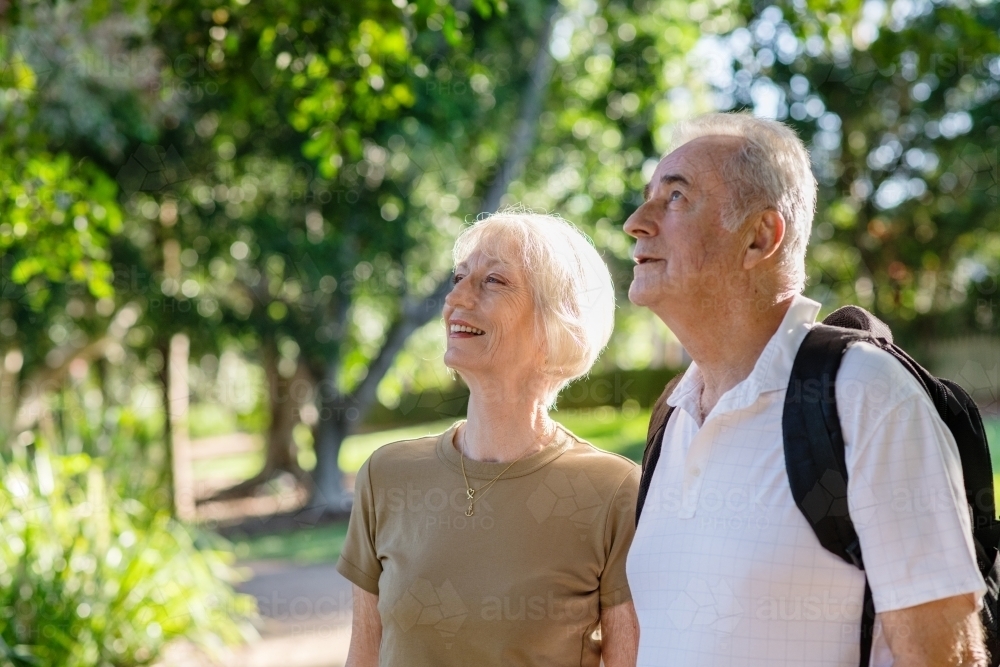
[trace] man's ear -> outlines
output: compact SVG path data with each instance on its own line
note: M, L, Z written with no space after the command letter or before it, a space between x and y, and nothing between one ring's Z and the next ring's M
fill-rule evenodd
M768 209L761 213L749 230L749 244L744 255L744 269L751 269L776 254L784 238L786 226L783 216L776 209Z

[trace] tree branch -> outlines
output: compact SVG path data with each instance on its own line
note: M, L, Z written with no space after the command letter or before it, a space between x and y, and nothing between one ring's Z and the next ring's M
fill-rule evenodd
M374 403L378 384L391 367L397 355L402 349L410 335L419 328L431 321L442 310L445 298L451 287L450 273L448 278L439 283L432 294L425 298L417 299L408 297L404 299L401 317L395 321L386 334L386 339L378 354L369 366L367 375L352 392L349 401L364 411Z
M107 334L79 348L67 346L59 351L64 356L59 363L53 367L43 367L21 382L18 392L20 403L15 406L13 432L17 433L30 429L38 420L43 410L42 402L46 394L59 388L74 361L81 359L89 363L106 355L113 346L118 346L138 319L139 307L131 303L120 310L108 328Z
M482 210L486 212L496 212L510 184L521 175L533 142L542 105L550 81L554 63L550 52L550 48L558 3L552 3L546 8L543 24L538 38L539 47L532 63L527 84L521 96L521 107L504 162L499 172L487 191L482 203Z
M538 119L554 66L550 47L558 2L551 2L546 10L538 41L539 46L530 68L529 77L521 97L518 117L504 162L496 177L489 187L482 203L482 210L496 213L511 183L520 176L532 147L537 128ZM377 386L386 373L412 333L430 321L441 312L445 298L452 287L450 272L435 288L429 296L421 298L405 297L401 317L393 323L386 335L386 341L370 365L366 376L350 395L350 401L364 413L374 403Z

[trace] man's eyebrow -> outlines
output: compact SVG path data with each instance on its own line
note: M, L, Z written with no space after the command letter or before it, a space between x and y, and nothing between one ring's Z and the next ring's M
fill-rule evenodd
M691 185L690 181L682 175L669 173L663 175L658 184L667 185L677 183L687 186ZM643 191L644 201L648 201L652 193L651 183L647 183Z

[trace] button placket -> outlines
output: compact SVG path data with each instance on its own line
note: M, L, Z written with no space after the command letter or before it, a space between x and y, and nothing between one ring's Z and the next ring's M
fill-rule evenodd
M715 430L708 424L704 424L694 436L687 451L684 464L682 497L682 501L678 517L684 519L694 518L704 477L704 471Z

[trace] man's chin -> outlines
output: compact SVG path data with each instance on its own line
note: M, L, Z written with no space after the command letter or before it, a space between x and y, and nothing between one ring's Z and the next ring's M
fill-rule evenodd
M657 300L654 291L638 283L638 281L633 281L629 288L628 297L631 303L638 306L649 307Z

